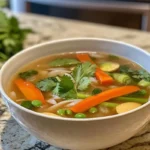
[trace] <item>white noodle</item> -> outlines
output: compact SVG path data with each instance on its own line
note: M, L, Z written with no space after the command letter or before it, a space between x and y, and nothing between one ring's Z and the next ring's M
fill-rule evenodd
M54 71L50 71L48 74L49 77L53 77L58 75L61 76L62 76L66 73L70 73L70 71L68 70L52 70Z
M56 100L52 98L52 99L47 100L47 102L53 105L57 104Z
M60 108L61 107L62 107L68 104L69 103L76 101L80 102L77 100L64 100L66 101L62 101L60 102L55 105L54 105L49 108L48 107L48 111L53 112Z

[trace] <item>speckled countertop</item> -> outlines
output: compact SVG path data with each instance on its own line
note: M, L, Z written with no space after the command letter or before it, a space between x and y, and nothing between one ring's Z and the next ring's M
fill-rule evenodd
M57 39L77 37L91 37L106 38L118 40L130 43L140 47L150 52L150 33L142 32L136 30L126 29L115 27L103 25L98 25L90 23L80 22L54 18L34 15L32 14L22 14L18 16L22 27L28 27L32 28L36 33L29 35L27 39L24 44L24 47L28 47L42 42ZM18 125L18 124L11 116L1 99L0 100L0 150L61 150L61 148L56 148L46 143L40 141L28 133ZM106 150L150 150L150 124L138 134L134 137L123 143Z

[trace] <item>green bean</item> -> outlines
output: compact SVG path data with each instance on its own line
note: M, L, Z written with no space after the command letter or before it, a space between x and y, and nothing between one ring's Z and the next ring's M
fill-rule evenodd
M119 104L111 102L104 102L99 105L107 107L112 108L113 108L117 106L118 104L119 106Z
M95 107L91 107L89 110L90 113L94 114L94 113L98 112L98 109Z
M76 115L75 113L75 118L86 118L86 115L83 113L77 113Z
M140 98L126 97L119 97L114 100L118 100L124 102L135 102L143 104L149 101L147 100L149 99L144 98Z
M57 112L58 115L63 116L65 115L65 109L58 109Z

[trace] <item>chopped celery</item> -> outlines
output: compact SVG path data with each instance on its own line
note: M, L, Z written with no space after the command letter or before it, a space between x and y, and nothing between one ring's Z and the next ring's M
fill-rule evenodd
M139 86L144 87L150 86L150 82L147 81L143 79L144 80L142 80L139 82L138 83Z
M132 83L132 79L129 75L125 74L117 73L113 73L112 76L116 81L122 84L123 84L127 85Z

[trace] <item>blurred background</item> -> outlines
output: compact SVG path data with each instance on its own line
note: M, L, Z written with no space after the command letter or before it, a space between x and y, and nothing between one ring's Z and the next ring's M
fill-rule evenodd
M10 8L14 13L28 12L45 15L50 16L61 17L63 18L79 20L91 22L104 24L123 27L132 28L141 30L146 31L150 31L150 0L0 0L0 4L1 6Z

